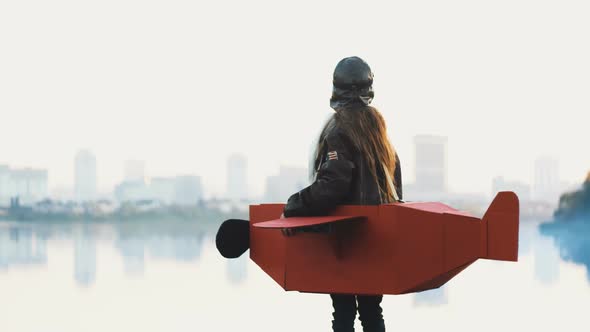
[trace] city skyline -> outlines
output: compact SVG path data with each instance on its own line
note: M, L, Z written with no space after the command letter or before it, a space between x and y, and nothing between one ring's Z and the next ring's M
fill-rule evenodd
M280 165L278 171L266 176L263 193L253 193L249 187L248 156L238 153L232 153L225 162L225 191L218 194L212 192L210 188L204 186L202 175L181 173L170 176L153 176L146 172L147 165L145 161L134 159L125 159L123 170L123 179L112 188L101 192L96 191L97 158L90 149L80 149L74 157L74 187L61 189L57 196L50 189L45 196L37 194L34 198L73 199L79 202L101 198L124 200L156 199L166 204L177 202L188 204L179 193L183 190L190 190L190 196L202 198L225 198L236 201L261 199L270 202L283 202L292 194L311 183L307 168L285 165ZM460 192L449 189L447 182L449 172L447 158L448 148L448 138L444 136L430 135L418 135L413 138L414 150L414 170L402 166L403 174L411 172L418 175L415 179L408 179L407 174L403 180L405 200L446 200L455 198L459 195L472 194L474 199L493 196L496 192L506 190L515 191L523 201L533 200L547 202L553 205L557 203L560 193L573 189L576 185L563 180L559 176L560 163L556 158L544 155L536 158L532 167L535 176L532 182L518 180L502 175L497 175L492 178L487 192ZM15 194L7 195L10 182L10 168L6 165L0 165L0 198L7 201L11 196L21 196L25 202L31 203L30 195ZM36 185L37 188L47 188L48 174L47 170L39 170L35 172L45 172L44 182ZM32 169L25 168L20 174Z
M561 182L560 186L567 188L582 182L587 170L575 176L566 176L564 170L569 168L554 155L542 154L533 157L527 162L528 172L525 177L516 177L507 172L491 174L488 179L479 176L478 181L487 180L480 186L471 191L463 190L453 182L452 174L457 173L453 168L453 164L449 162L449 170L446 181L449 191L456 192L471 192L485 194L489 192L490 183L498 176L535 186L538 176L534 164L540 160L555 160L559 165L557 173ZM247 173L248 179L247 190L250 196L260 197L264 196L266 188L266 178L273 175L281 167L308 167L310 160L303 160L298 163L282 164L278 162L272 163L276 165L265 174L249 169ZM149 163L144 160L123 158L117 164L121 165L120 175L109 179L104 178L104 164L96 170L97 176L96 195L104 195L110 193L116 185L126 179L126 167L131 162L142 162L144 167ZM46 169L49 174L48 190L50 194L63 194L68 192L75 196L76 183L74 179L75 167L71 168L72 172L68 177L72 180L57 183L55 172L42 164L35 164L34 168L29 165L24 165L18 169ZM221 177L214 182L207 176L199 174L203 177L207 196L224 197L228 194L227 178ZM413 183L415 179L415 153L411 149L400 155L402 165L404 184ZM161 173L146 173L145 178L172 176L197 172L181 171L184 167L180 167L177 171L171 170ZM227 176L225 167L228 159L237 154L245 155L239 152L231 152L225 161L221 161L217 170ZM4 162L0 165L14 165L15 163ZM432 135L415 135L412 139L418 136L434 136ZM247 158L249 163L252 164L252 158ZM454 151L454 146L449 149ZM261 180L256 180L257 175ZM93 151L89 149L83 149L89 151ZM412 145L416 143L412 141ZM96 159L100 159L99 155Z

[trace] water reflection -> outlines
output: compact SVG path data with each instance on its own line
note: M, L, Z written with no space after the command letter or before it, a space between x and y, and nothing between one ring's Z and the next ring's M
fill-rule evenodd
M532 254L534 263L534 276L536 280L548 285L557 282L559 278L559 264L560 260L558 250L555 245L553 239L541 235L539 230L538 223L532 222L521 223L519 230L519 260L522 261L526 257ZM414 294L412 303L414 307L426 306L431 307L445 306L450 304L448 289L455 282L455 278L447 284L439 288ZM476 262L474 269L478 264Z
M122 232L115 242L115 246L123 258L126 275L135 276L140 276L144 274L146 255L156 259L167 260L171 260L179 262L196 262L200 257L205 234L200 232L191 234L175 235L168 235L144 233L140 233L130 234L126 232Z
M6 269L13 266L34 265L45 265L47 262L47 246L46 239L40 234L35 233L31 227L17 227L12 226L8 227L0 227L0 269Z
M539 226L541 233L551 238L558 249L552 253L559 256L563 260L571 262L585 266L587 279L590 281L590 241L588 240L590 235L590 220L582 219L574 219L576 220L558 221L550 223L546 223ZM543 260L547 260L551 261L551 256L544 255Z
M530 253L534 245L535 238L539 237L539 232L536 222L535 224L531 223L521 223L519 227L519 244L518 248L519 256L520 257L527 255Z
M243 254L240 258L236 259L227 260L227 267L226 272L228 281L234 285L238 285L242 283L246 280L247 276L247 269L249 258L247 254Z
M436 289L434 289L417 293L414 295L413 304L415 306L440 306L448 304L448 294L446 285Z
M217 228L216 223L158 222L152 221L102 224L62 224L48 225L40 223L18 224L3 224L0 228L0 269L30 265L47 265L47 241L69 241L73 244L74 266L74 280L78 285L86 287L92 286L96 282L97 268L97 251L99 246L109 245L116 250L122 260L124 273L129 277L143 277L148 259L184 263L195 263L200 260L206 239L212 240ZM533 255L535 279L547 285L558 282L560 273L560 261L564 260L582 264L590 271L590 242L586 240L590 234L590 223L576 221L567 223L529 224L522 224L519 235L519 256ZM230 260L219 260L226 265L225 271L226 279L230 284L239 285L247 280L249 259L247 254L238 259ZM444 286L438 289L414 294L413 302L415 306L426 305L444 305L449 303L447 288Z
M125 237L119 237L115 242L115 246L123 258L124 272L129 276L140 276L144 274L145 266L145 240L141 238Z
M74 277L77 283L82 286L89 286L95 283L97 266L96 255L96 241L94 234L88 226L84 225L75 229L74 234Z
M170 260L178 262L196 262L200 258L204 239L206 234L215 230L214 225L208 225L204 227L188 223L183 223L157 224L153 223L144 225L128 224L122 224L115 227L118 235L115 242L115 246L123 258L125 273L130 276L139 276L144 275L146 256L158 260Z
M544 284L549 285L556 283L559 279L560 271L559 263L560 263L559 251L555 244L553 239L545 236L535 236L534 255L534 273L536 279Z
M331 306L328 296L284 291L245 255L235 260L223 260L215 250L214 239L217 223L163 221L82 224L63 223L0 223L0 293L1 331L164 331L198 330L211 331L229 331L240 330L275 331L330 330ZM400 296L385 296L382 302L389 330L422 331L434 329L470 331L480 322L487 322L480 328L486 331L509 330L551 330L584 331L588 328L564 328L563 323L574 319L573 315L565 317L561 312L583 311L590 303L590 288L584 270L568 261L588 267L590 247L586 240L590 227L582 223L563 225L541 225L533 222L520 224L519 263L512 263L481 260L439 289ZM489 312L508 319L489 319ZM293 320L293 312L305 318ZM253 322L251 317L264 317Z
M87 288L96 282L98 246L111 245L122 259L125 276L140 277L144 275L147 259L188 263L198 262L201 256L205 238L215 233L217 226L214 222L204 224L181 222L137 222L94 224L65 223L59 224L35 223L0 223L0 270L27 265L47 265L47 240L61 243L68 242L73 246L74 281L79 285ZM245 280L248 258L246 254L243 259L228 261L227 275L231 283L239 283Z
M204 233L195 233L197 234L192 234L172 236L156 236L144 238L144 245L148 253L155 258L162 259L175 260L181 262L192 262L196 261L200 258L203 244Z

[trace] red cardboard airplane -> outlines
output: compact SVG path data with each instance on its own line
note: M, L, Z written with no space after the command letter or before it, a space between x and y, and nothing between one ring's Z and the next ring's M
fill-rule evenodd
M360 205L350 205L340 206L328 216L279 218L285 204L263 204L250 206L250 258L256 263L285 290L320 293L372 294L403 294L438 288L480 258L509 261L518 261L519 198L512 192L499 192L482 219L440 203L398 203L366 206ZM297 230L330 223L331 231L322 233L312 232L303 232L290 236L283 235L280 229L289 228Z

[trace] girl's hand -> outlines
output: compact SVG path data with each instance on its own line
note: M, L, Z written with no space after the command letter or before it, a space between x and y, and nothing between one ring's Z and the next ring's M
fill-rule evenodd
M281 229L281 231L284 236L291 236L295 235L295 230L291 228L285 228ZM280 219L284 219L285 217L283 213L282 213L280 217Z
M281 231L284 236L291 236L295 235L295 230L291 228L285 228L281 229Z

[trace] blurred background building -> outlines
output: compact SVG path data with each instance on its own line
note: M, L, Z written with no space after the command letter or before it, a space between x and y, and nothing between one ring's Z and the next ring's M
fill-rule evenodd
M0 206L5 209L0 212L5 214L9 205L30 207L35 212L49 211L53 213L61 212L103 214L117 209L123 203L136 203L143 209L157 208L166 205L193 205L203 203L207 206L226 211L237 208L246 211L249 203L248 160L244 154L234 153L226 161L226 186L224 195L206 201L201 177L196 175L180 175L161 177L150 177L146 175L146 162L139 160L129 160L124 163L123 180L117 184L112 192L99 197L97 190L97 160L92 151L85 149L77 152L74 159L74 189L63 189L63 194L49 198L47 190L48 176L47 170L27 168L14 169L6 165L0 165ZM532 184L525 182L508 179L501 175L495 176L491 182L491 195L480 193L451 192L448 186L448 140L446 136L420 135L414 137L415 179L414 183L403 181L404 201L439 201L477 215L482 215L497 192L504 191L514 191L521 200L521 218L548 218L559 201L559 194L572 189L560 181L558 159L551 157L538 157L530 171L535 171ZM290 196L310 184L307 168L280 165L278 174L267 177L263 194L257 201L271 203L285 203Z
M292 167L281 165L279 169L278 175L271 176L267 177L264 199L266 203L285 203L290 196L296 192L304 188L310 184L306 168Z
M512 181L504 179L505 178L501 176L496 176L492 181L492 198L497 193L501 191L512 191L516 193L520 201L531 201L531 190L530 185L523 182L517 181Z
M198 203L203 197L203 193L201 179L199 176L189 175L182 176L175 176L175 199L174 203L182 205L193 205Z
M8 166L6 165L0 165L0 206L2 205L6 205L10 200L10 191L9 187L10 175L10 170Z
M115 199L120 202L127 201L136 201L140 200L153 199L153 194L151 193L145 180L145 162L138 160L127 160L124 165L124 178L122 182L115 186L114 193Z
M116 199L120 202L146 200L155 200L165 204L190 205L196 204L203 199L203 190L201 178L195 175L180 175L182 176L164 177L155 177L151 179L149 183L144 181L124 181L116 186L114 193Z
M45 169L35 169L31 168L13 169L6 165L0 165L0 205L7 206L10 202L10 198L17 197L19 198L20 203L27 204L46 198L48 194L48 171Z
M97 164L95 155L89 150L81 150L76 153L74 164L74 189L75 199L78 201L90 201L95 199L97 194Z
M415 183L404 184L404 198L412 200L439 200L444 199L448 191L447 186L448 167L447 169L447 137L430 135L418 135L414 137L415 173Z
M236 201L248 199L248 181L247 176L248 172L247 167L247 157L241 154L232 154L227 161L227 168L226 181L227 185L226 194L227 198Z
M535 160L534 169L534 200L553 203L557 203L561 189L561 183L559 177L559 163L556 158L544 156L546 157L540 157Z

